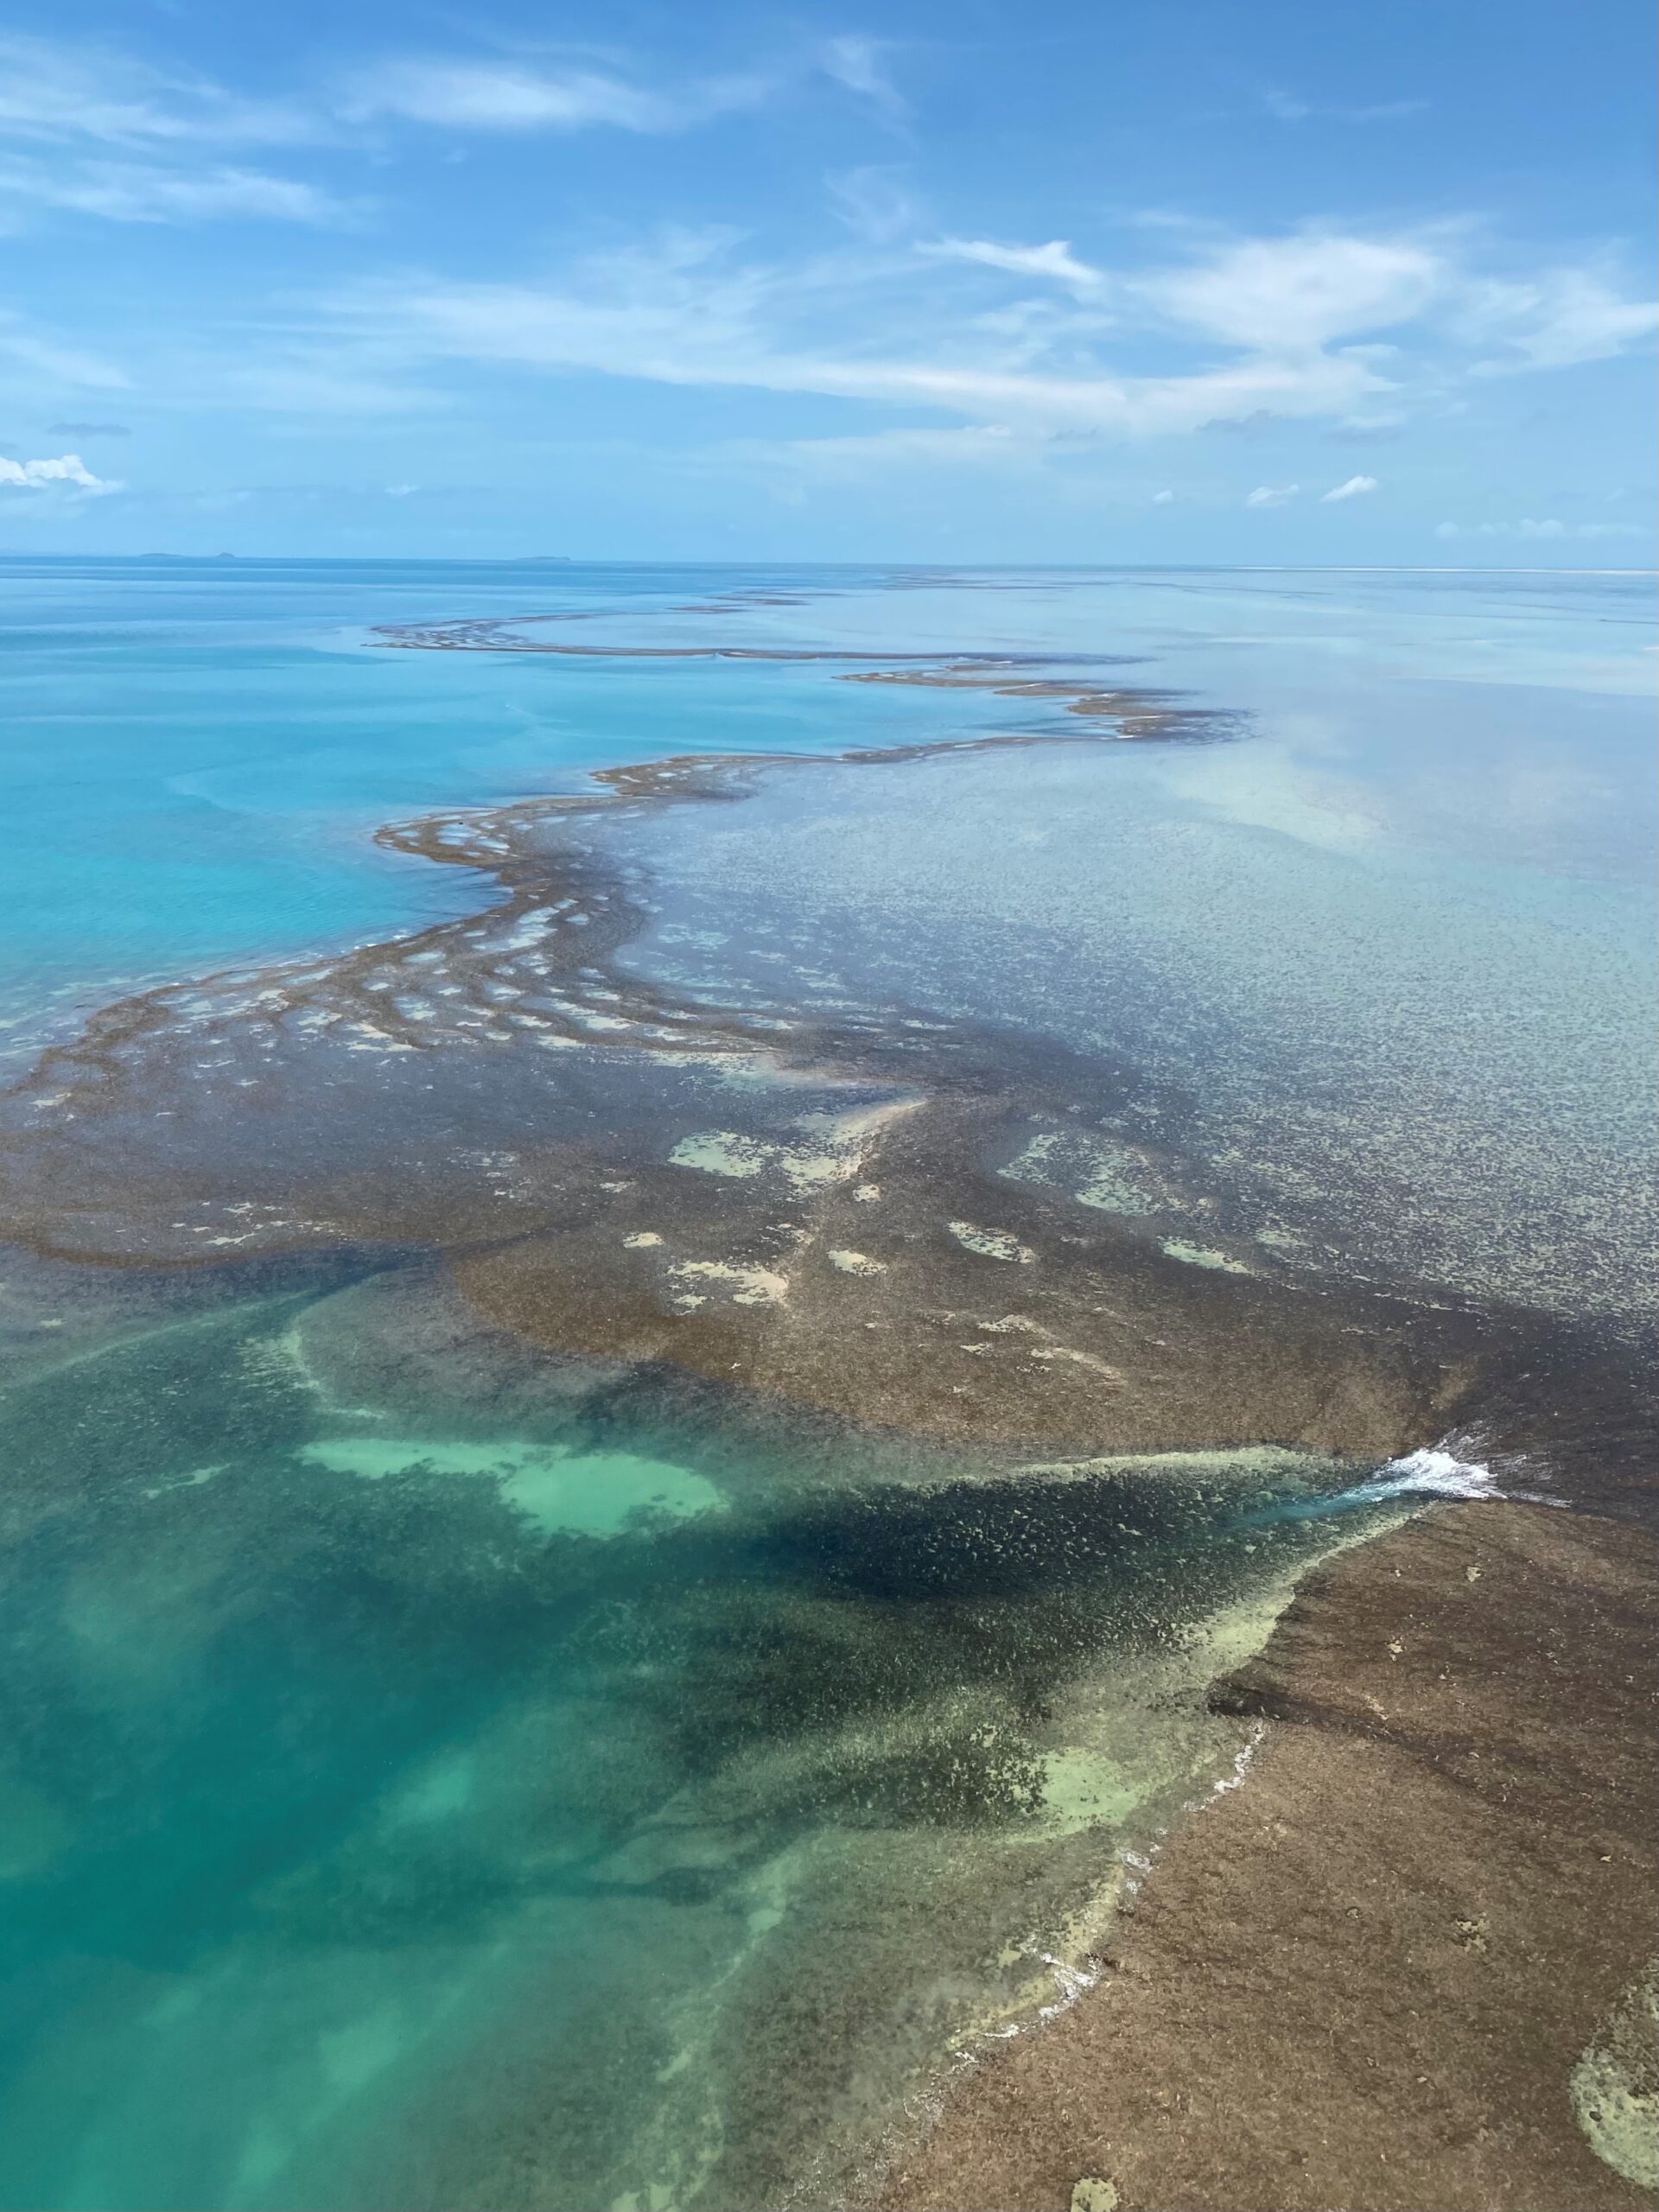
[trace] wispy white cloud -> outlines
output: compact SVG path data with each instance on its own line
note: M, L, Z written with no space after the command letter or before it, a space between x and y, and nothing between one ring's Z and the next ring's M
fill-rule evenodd
M1479 372L1496 373L1529 368L1558 368L1616 355L1659 332L1659 302L1622 298L1608 272L1593 266L1554 269L1527 280L1477 280L1469 285L1458 306L1457 321L1463 334L1474 344L1503 348L1495 359L1478 364Z
M830 82L889 114L902 113L905 104L886 67L890 43L855 33L796 44L748 69L663 79L626 60L398 54L375 58L331 85L316 84L289 99L250 98L197 72L167 68L81 35L68 41L0 33L0 137L50 144L99 144L135 150L301 145L350 139L350 127L384 116L461 130L505 132L609 127L640 132L671 131L756 105L812 79Z
M1152 309L1177 324L1232 344L1275 352L1322 347L1416 321L1451 280L1445 257L1429 244L1409 237L1390 238L1319 230L1228 243L1183 266L1141 278L1134 288Z
M318 226L344 225L355 219L355 210L307 181L219 164L191 169L132 161L82 160L56 166L37 159L16 158L0 163L0 204L67 211L124 223L162 223L224 219L277 220Z
M1037 466L1046 441L1065 446L1185 434L1217 423L1264 425L1279 440L1299 423L1396 429L1426 407L1438 409L1491 348L1470 336L1471 307L1486 279L1468 266L1479 241L1473 232L1351 233L1325 226L1251 238L1177 232L1175 251L1124 267L1088 258L1062 238L1033 244L906 235L903 188L885 207L867 195L889 172L852 172L851 240L834 251L793 261L765 261L738 232L685 228L564 262L535 281L483 282L407 271L352 284L297 308L253 346L226 343L222 396L282 416L405 414L446 405L459 372L485 368L598 375L662 385L807 394L952 418L971 435L944 428L910 451L938 459L1014 454ZM874 454L880 426L839 444L843 461ZM1347 500L1370 486L1354 478L1320 496ZM1292 490L1267 483L1251 499L1273 505ZM1643 327L1637 310L1619 327Z
M643 134L671 132L731 111L760 105L773 89L774 79L757 74L709 79L660 89L588 67L551 68L512 60L472 62L443 58L403 58L385 61L357 73L341 97L340 113L353 123L386 116L459 131L520 133L549 130L568 132L607 127Z
M67 487L82 493L100 494L121 490L118 481L101 479L87 469L78 454L68 454L54 458L40 458L20 462L0 455L0 489L38 490L51 487Z
M1192 429L1218 416L1346 417L1389 386L1368 360L1353 351L1234 346L1231 359L1126 376L1099 353L1101 319L1085 304L1046 315L962 314L959 302L931 296L904 257L852 253L785 267L747 260L728 233L674 232L648 246L582 260L544 284L483 284L401 277L334 302L341 338L416 363L448 360L600 372L673 385L748 387L933 408L982 423L1006 423L1029 433L1137 436Z
M893 50L889 42L857 34L833 37L826 41L816 58L822 72L849 91L895 116L906 113L906 103L887 71L884 56Z
M971 262L1020 276L1048 277L1091 297L1110 287L1120 304L1138 306L1141 318L1236 346L1283 353L1359 340L1419 321L1432 306L1457 289L1457 270L1435 241L1409 236L1383 237L1312 228L1275 237L1226 240L1211 245L1172 268L1114 275L1080 258L1065 239L1027 245L951 237L922 243L918 251L935 257Z
M889 245L915 230L921 220L921 209L905 175L892 166L866 165L826 176L825 187L832 210L845 227L857 237L875 245Z
M1082 295L1098 292L1107 282L1103 272L1088 265L1074 256L1067 241L1055 240L1035 245L1004 245L985 240L948 238L920 243L917 251L929 257L971 263L1010 274L1056 280Z
M134 149L190 144L217 146L299 143L317 135L318 117L301 105L246 99L198 75L167 72L80 37L69 43L16 35L0 37L0 131L8 137L48 142L93 141Z
M1300 493L1300 485L1280 486L1259 486L1250 492L1244 503L1247 507L1254 509L1272 508L1287 505Z
M1328 504L1343 502L1373 492L1378 488L1379 479L1365 474L1356 474L1320 495L1320 503Z
M1311 119L1331 119L1351 124L1405 119L1427 111L1431 103L1421 98L1403 98L1378 102L1356 105L1325 104L1309 100L1284 88L1270 88L1262 96L1268 111L1280 120L1292 124Z
M981 429L1013 430L1028 454L1041 439L1134 439L1185 433L1219 422L1269 424L1278 434L1298 421L1398 426L1418 404L1439 406L1471 359L1463 333L1465 306L1479 280L1468 272L1465 237L1341 232L1327 226L1276 236L1204 240L1177 260L1116 270L1088 261L1063 239L1027 245L963 238L872 241L792 264L758 261L733 232L673 231L649 244L579 259L540 283L481 283L408 276L363 287L327 304L334 329L315 340L344 364L354 350L379 378L448 363L589 372L674 385L744 388L936 410ZM1003 296L963 302L958 284L929 284L918 270L920 261L976 268ZM1033 276L1047 278L1056 291L1032 298ZM1132 344L1132 373L1114 357ZM938 454L978 450L943 441Z
M0 35L0 137L45 146L102 146L140 152L351 142L362 124L386 118L464 132L573 131L605 127L641 133L668 133L758 106L812 79L827 80L890 114L902 112L903 102L884 68L884 42L847 34L807 44L747 70L658 80L648 69L585 57L561 62L536 57L391 54L365 64L338 81L286 99L251 99L197 73L162 69L118 49L88 41Z
M477 60L444 55L390 57L359 70L341 87L335 105L343 120L356 124L385 117L465 133L574 132L606 127L643 135L677 133L728 115L756 109L814 77L828 79L889 112L901 112L903 101L883 72L880 41L842 35L766 65L740 72L653 81L646 73L613 63L600 68L586 59L558 63L525 56Z
M29 37L0 37L0 137L13 148L0 173L0 211L69 213L124 222L163 223L240 219L336 226L354 221L363 211L315 183L224 160L230 149L332 144L370 149L378 126L391 121L474 134L575 132L602 127L640 134L669 134L757 108L817 79L893 113L902 105L884 72L880 42L849 35L802 46L772 62L734 73L658 79L622 61L394 54L290 100L251 99L200 75L165 70L110 48Z
M1173 504L1175 495L1172 490L1162 489L1153 495L1152 504L1160 505Z
M0 308L0 361L12 361L35 382L43 381L91 391L118 391L129 387L130 378L119 366L78 348L62 345L53 338L41 335L16 314Z
M199 75L169 72L86 40L71 44L16 36L0 39L0 136L12 149L0 167L0 207L15 223L24 214L57 212L126 223L178 223L238 218L321 225L348 221L355 212L315 185L224 159L232 150L257 146L295 148L330 136L334 127L316 103L251 99Z

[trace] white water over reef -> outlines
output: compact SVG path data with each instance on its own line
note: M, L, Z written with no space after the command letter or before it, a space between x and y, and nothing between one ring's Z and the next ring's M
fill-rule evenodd
M1249 1516L1249 1525L1263 1526L1283 1521L1324 1517L1353 1509L1430 1497L1497 1501L1505 1497L1491 1469L1484 1463L1463 1459L1444 1444L1418 1449L1389 1461L1363 1482L1337 1493L1281 1501Z
M1484 1463L1464 1460L1440 1446L1419 1449L1389 1462L1369 1483L1357 1486L1347 1497L1355 1503L1418 1493L1473 1499L1492 1499L1503 1497L1491 1469Z

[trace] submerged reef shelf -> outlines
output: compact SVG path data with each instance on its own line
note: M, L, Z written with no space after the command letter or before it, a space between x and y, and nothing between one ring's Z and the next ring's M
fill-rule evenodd
M391 650L531 654L579 659L704 660L825 666L842 682L988 692L995 696L1058 708L1122 741L1215 742L1237 734L1239 718L1166 692L1106 684L1095 671L1136 665L1136 657L1103 654L985 652L912 652L732 643L717 639L664 645L621 642L576 643L525 635L537 624L603 619L597 610L557 615L473 618L453 621L378 626L371 635L373 645ZM702 614L784 602L736 594L727 606L690 606L671 611Z

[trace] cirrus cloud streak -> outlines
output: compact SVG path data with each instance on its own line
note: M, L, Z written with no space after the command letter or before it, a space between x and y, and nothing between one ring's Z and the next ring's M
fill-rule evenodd
M1441 406L1458 378L1483 373L1493 326L1493 286L1439 238L1351 233L1325 228L1211 243L1168 265L1116 270L1087 263L1060 239L1027 247L949 238L855 250L785 265L755 259L732 232L671 232L645 245L578 259L541 282L477 282L435 276L375 281L321 303L330 353L355 351L383 377L454 365L824 397L900 410L923 410L1029 437L1139 439L1187 432L1222 421L1402 419L1417 404ZM1539 369L1580 358L1592 327L1603 342L1634 343L1649 327L1649 309L1617 294L1605 271L1586 270L1503 294L1502 318ZM1354 476L1321 496L1329 504L1375 490L1375 479ZM1292 492L1268 484L1249 503L1277 505ZM1547 318L1565 301L1573 329L1553 334Z

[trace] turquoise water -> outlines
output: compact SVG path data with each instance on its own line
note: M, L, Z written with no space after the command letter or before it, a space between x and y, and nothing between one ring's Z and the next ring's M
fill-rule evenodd
M416 926L467 906L467 886L377 849L370 833L391 816L569 787L586 769L674 752L832 748L849 741L906 742L994 719L985 702L896 691L856 701L813 671L786 665L563 662L377 651L367 639L374 624L559 605L650 611L709 591L739 590L751 577L556 568L276 563L31 563L0 558L0 709L9 736L0 758L0 803L8 828L6 931L0 950L0 1052L12 1058L119 991L241 959L345 945Z
M1370 779L1430 838L1449 820L1476 839L1493 823L1547 861L1640 870L1651 832L1641 702L1653 684L1651 587L1646 579L1192 574L893 580L869 571L668 570L549 564L27 561L0 557L0 704L9 736L0 759L0 802L10 830L0 1020L15 1058L57 1009L66 1020L119 989L235 959L340 944L417 925L465 904L466 887L375 849L367 833L391 815L569 787L587 768L680 751L814 750L920 741L1007 726L1007 709L975 695L842 684L812 666L394 653L365 644L371 625L558 609L594 618L558 637L863 648L1087 651L1141 657L1128 679L1185 686L1257 715L1266 790L1360 750L1373 755ZM666 611L760 587L802 602L710 619Z
M0 1752L0 2204L72 2208L753 2207L836 2173L955 2044L1055 2001L1107 1898L1172 1816L1232 1772L1243 1738L1204 1703L1210 1676L1253 1646L1304 1560L1398 1505L1351 1461L1276 1446L1062 1465L859 1431L645 1363L554 1357L479 1318L441 1251L340 1238L335 1249L177 1269L0 1252L6 1698ZM124 988L365 944L468 909L489 887L372 844L385 819L580 786L587 770L694 751L811 756L760 773L743 804L616 816L593 849L650 891L633 967L727 1006L983 1024L1090 1069L1131 1061L1150 1119L1033 1126L1003 1172L1154 1223L1167 1253L1207 1270L1289 1265L1337 1285L1368 1274L1599 1320L1626 1313L1648 1204L1650 588L1643 580L1164 574L979 575L325 563L39 563L1 562L8 852L0 1000L13 1068ZM374 625L542 613L589 645L1050 653L1097 679L1174 689L1240 717L1226 743L1176 748L1052 744L843 768L829 755L1007 733L1080 734L1053 702L837 680L836 663L387 651ZM518 1093L461 1072L433 1126L487 1174ZM216 1142L246 1143L250 1190L281 1154L205 1064ZM414 1090L364 1077L363 1144Z
M527 1381L498 1344L462 1342L398 1383L395 1353L419 1292L384 1275L352 1287L214 1302L39 1366L0 1408L8 1484L8 1749L0 1783L5 1886L0 2202L85 2207L682 2203L760 2203L842 2122L869 2113L951 2034L1055 1995L1042 1955L1129 1845L1229 1766L1236 1742L1201 1706L1202 1680L1230 1647L1206 1622L1251 1605L1304 1552L1298 1529L1259 1526L1263 1506L1341 1485L1344 1470L1295 1455L1241 1455L1166 1479L1155 1465L1047 1484L937 1454L896 1458L698 1414L589 1373Z

